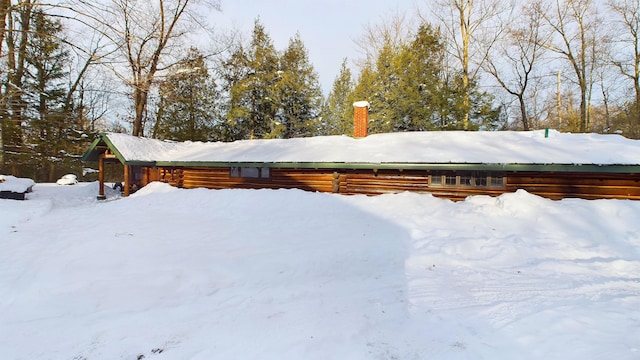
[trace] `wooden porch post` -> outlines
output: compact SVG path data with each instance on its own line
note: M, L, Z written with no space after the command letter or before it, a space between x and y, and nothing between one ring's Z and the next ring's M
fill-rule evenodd
M130 166L125 164L124 167L124 187L123 192L124 197L126 197L130 195Z
M99 156L99 194L97 197L98 200L105 200L106 198L104 188L104 171L105 173L104 164L105 155L104 153Z

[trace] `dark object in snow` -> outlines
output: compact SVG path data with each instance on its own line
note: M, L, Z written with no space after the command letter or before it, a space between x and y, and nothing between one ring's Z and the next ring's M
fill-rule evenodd
M117 182L113 184L112 188L115 190L122 192L123 190L123 184L121 182Z
M25 200L26 198L26 192L22 192L18 193L19 192L5 191L0 191L0 199L6 199L21 200Z
M26 200L26 193L31 192L33 187L35 183L32 179L24 178L18 178L11 176L4 175L0 175L0 199Z

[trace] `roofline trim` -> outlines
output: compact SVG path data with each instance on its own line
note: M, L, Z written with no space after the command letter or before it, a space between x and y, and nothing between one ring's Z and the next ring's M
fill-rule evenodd
M535 171L558 172L603 173L640 173L640 165L609 164L605 165L591 164L495 164L473 163L345 163L313 162L191 162L169 161L156 161L154 166L165 167L256 167L279 168L303 168L326 169L387 169L418 170L441 170L492 171Z

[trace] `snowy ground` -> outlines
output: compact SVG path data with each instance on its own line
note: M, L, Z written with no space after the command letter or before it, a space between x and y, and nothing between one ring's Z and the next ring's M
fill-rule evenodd
M616 200L587 201L578 199L552 201L521 192L494 198L479 196L456 203L423 195L406 193L373 197L309 193L296 190L179 190L155 182L127 199L110 193L108 201L96 202L97 183L83 183L71 187L38 183L26 201L0 200L0 358L8 359L434 359L640 359L640 202Z

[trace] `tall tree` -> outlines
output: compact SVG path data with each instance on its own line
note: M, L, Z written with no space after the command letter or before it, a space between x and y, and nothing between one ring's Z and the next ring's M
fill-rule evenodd
M101 2L89 2L81 0L73 0L73 10L83 23L92 23L91 27L99 32L111 43L111 47L105 51L111 59L104 58L101 63L107 66L123 80L131 89L131 97L133 105L132 134L143 137L150 92L158 74L175 65L179 49L183 49L181 41L188 34L205 24L199 4L204 4L219 9L218 0L158 0L148 1L126 0L114 0L105 5ZM120 66L124 63L129 71L124 71Z
M398 87L394 96L397 109L395 131L420 131L435 129L433 121L438 110L446 105L440 101L442 96L448 96L442 76L445 72L444 63L445 53L441 34L428 23L423 23L418 28L411 42L405 44L394 62L394 66L397 70L398 75Z
M499 0L436 0L428 2L434 16L439 19L447 36L450 54L461 65L458 69L461 88L462 105L466 110L462 115L462 124L464 129L471 129L470 117L472 109L471 99L474 85L478 83L479 72L485 62L492 47L501 36L504 29L504 22L501 18L504 14L508 5Z
M242 47L232 54L232 60L224 62L234 70L229 72L241 76L233 79L233 83L229 85L230 106L227 117L233 133L234 139L240 139L261 138L270 133L275 125L277 111L279 107L276 100L278 95L277 83L279 79L279 60L277 52L270 37L261 23L256 18L254 26L251 43L246 50ZM235 62L243 63L241 68Z
M309 60L307 51L299 35L297 33L289 42L288 47L280 58L280 68L277 72L278 90L276 101L280 109L279 123L283 129L281 136L285 138L311 136L317 132L319 115L322 102L322 94L317 74ZM271 135L281 135L276 133Z
M7 30L7 17L10 12L10 0L0 0L0 58L2 58L3 52L3 45L5 37ZM4 153L3 130L5 126L5 114L0 109L0 169L4 169L5 160ZM0 101L0 106L4 107L4 101ZM4 93L1 94L2 99L4 99Z
M418 131L437 129L447 130L456 129L474 129L492 127L497 119L496 109L491 106L492 97L479 90L475 82L464 85L460 73L452 72L444 66L445 51L440 33L427 23L420 25L412 39L398 48L390 42L379 50L375 63L369 64L362 70L354 91L354 98L370 101L371 107L371 122L369 128L371 132ZM467 114L466 122L459 121Z
M522 15L518 18L522 20L512 22L505 32L505 38L494 49L484 64L484 68L508 94L516 98L520 112L520 121L524 130L529 131L531 127L527 97L533 81L535 81L534 72L544 51L543 45L548 41L548 35L542 30L542 12L540 8L542 5L540 1L534 1L525 4L521 10Z
M610 0L609 5L615 16L615 23L619 25L624 31L619 32L618 42L622 45L621 51L615 53L612 57L613 64L617 67L622 75L632 82L634 98L629 107L629 111L630 135L636 138L640 137L640 3L636 0Z
M24 87L28 124L27 131L29 136L25 140L35 151L31 158L37 162L35 178L48 181L53 181L57 178L56 168L70 148L70 143L75 131L80 131L71 120L73 117L71 109L65 105L65 99L67 95L67 80L69 75L66 69L70 59L69 53L62 45L60 40L62 29L61 23L46 16L39 8L31 16L31 32L26 49L26 57L27 69Z
M217 105L219 101L215 83L209 75L203 54L195 48L191 48L185 58L174 67L168 77L160 85L160 99L157 117L153 133L153 137L178 141L207 141L212 140L215 123L217 119Z
M5 70L2 87L2 95L0 107L2 146L2 162L3 168L9 168L11 173L17 174L20 163L27 160L23 146L23 126L26 104L23 97L23 85L26 69L26 50L30 31L31 19L35 6L32 1L28 0L15 5L7 4L6 29L2 29L6 48ZM7 153L11 155L9 159Z
M580 113L578 130L585 133L589 127L589 112L594 70L601 62L605 52L599 47L607 43L601 30L602 23L597 13L596 8L592 0L555 0L551 5L550 9L539 7L540 15L549 27L553 30L554 36L547 45L549 49L563 57L570 66L580 93Z
M344 58L339 73L334 80L331 91L328 94L322 114L322 125L321 134L326 135L351 135L353 132L353 109L352 105L354 101L351 97L354 90L354 84L351 72L347 65L347 59Z
M359 49L362 55L362 59L356 59L356 65L362 68L375 63L381 51L386 47L390 47L393 52L399 51L411 38L415 29L415 24L412 17L408 17L404 12L396 11L385 16L379 23L368 23L364 25L362 35L355 40L355 44Z

